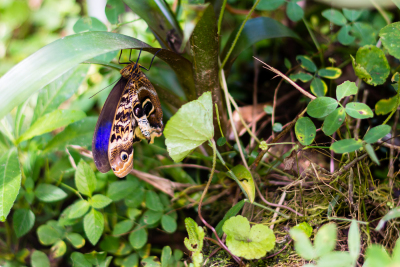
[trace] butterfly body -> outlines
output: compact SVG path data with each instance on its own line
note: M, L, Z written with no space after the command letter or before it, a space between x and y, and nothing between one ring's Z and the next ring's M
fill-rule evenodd
M155 89L140 68L140 65L136 63L131 63L120 71L122 76L120 80L114 87L106 101L101 112L95 129L92 146L94 160L97 168L102 172L108 172L111 168L117 177L124 177L133 169L133 144L145 139L150 143L154 143L154 138L162 135L164 126L162 120L162 109Z

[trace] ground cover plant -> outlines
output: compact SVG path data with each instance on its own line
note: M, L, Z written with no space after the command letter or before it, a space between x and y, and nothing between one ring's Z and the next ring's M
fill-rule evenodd
M399 2L371 2L371 6L334 6L317 2L290 0L214 0L210 1L146 0L109 0L103 3L98 14L90 1L19 0L0 2L0 255L0 265L9 266L362 266L395 266L399 264L399 160L398 127L400 98L399 81L400 37ZM133 168L129 175L120 179L111 171L103 174L97 170L92 156L92 139L100 111L110 91L119 80L119 70L126 66L117 62L136 61L140 50L139 64L151 70L144 72L156 90L164 113L164 132L154 143L141 142L134 145Z

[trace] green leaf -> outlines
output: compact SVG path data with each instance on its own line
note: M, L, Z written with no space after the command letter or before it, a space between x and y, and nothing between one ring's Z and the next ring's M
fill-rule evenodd
M314 78L311 83L310 88L312 93L318 97L322 97L322 96L326 95L328 89L326 84L323 80L318 78Z
M273 110L273 107L271 105L267 105L264 107L264 111L268 114L272 114Z
M382 43L388 51L390 55L394 56L398 59L400 59L400 35L399 31L400 27L400 22L396 22L388 25L381 29L379 33Z
M242 200L237 203L231 208L228 211L224 216L223 218L218 224L215 229L219 237L221 237L223 233L222 228L226 220L227 220L232 217L237 215L238 213L242 208L245 202L243 201L245 200Z
M41 183L43 184L39 184L35 190L35 194L37 198L41 201L46 202L54 202L59 201L67 197L67 194L61 189L56 186L49 184L45 184Z
M310 102L307 107L307 112L311 117L318 118L322 118L328 115L334 111L337 107L338 106L338 102L334 99L329 97L317 97L317 98Z
M88 31L107 31L107 28L101 21L94 17L82 17L74 24L73 29L75 33L78 33Z
M115 202L120 200L134 193L138 184L139 183L137 179L133 180L117 181L109 184L107 193L107 197L111 199L111 200Z
M397 108L398 104L398 97L397 95L393 97L388 99L382 99L377 102L375 106L375 113L378 115L385 115L389 113L393 110Z
M160 211L147 210L143 215L143 219L144 223L151 225L157 223L161 218L164 212Z
M389 254L386 252L384 247L380 245L376 244L372 244L367 248L366 253L366 258L370 267L371 265L372 267L377 266L390 266L391 260Z
M363 146L365 150L369 156L372 161L378 165L380 165L379 159L378 159L374 150L370 143L364 143Z
M291 69L292 65L288 58L285 58L284 61L285 66L288 70Z
M31 263L32 267L50 267L50 262L47 255L45 253L38 250L35 250L32 254L31 259Z
M304 69L311 72L316 72L317 70L317 68L313 61L308 57L306 56L299 55L295 57L297 61L301 66Z
M372 111L366 104L362 103L352 102L350 102L346 104L345 110L348 115L354 118L360 119L371 118L373 117L373 113Z
M332 144L330 148L332 150L336 153L346 153L353 152L361 148L362 146L362 142L361 140L349 139L345 139L343 140L337 141Z
M319 69L318 71L318 75L325 78L332 79L336 79L340 77L342 73L341 69L333 67L325 67L327 68Z
M134 253L135 254L132 254L124 259L122 263L121 267L128 267L132 266L137 267L139 263L139 258L138 254Z
M174 233L176 231L177 227L177 223L175 219L170 216L166 214L164 214L161 219L161 223L162 227L166 232L170 233Z
M16 209L13 215L13 227L17 237L18 239L30 231L34 225L35 221L35 216L33 212L29 209Z
M350 25L344 25L339 31L337 36L338 40L342 45L346 45L346 46L351 44L355 41L355 37L351 35L350 36L351 29L352 31L352 26Z
M355 60L352 56L352 62L354 70L357 76L362 79L367 83L374 86L379 85L384 83L390 72L390 68L387 60L383 51L379 48L375 46L371 45L367 45L358 49Z
M56 79L61 75L82 62L97 56L108 52L131 48L140 49L155 54L160 48L150 48L150 46L138 40L125 35L109 32L87 32L78 34L67 36L52 43L39 50L18 64L12 69L0 78L0 118L4 117L14 107L22 103L35 92ZM173 51L167 50L162 50L156 56L165 61L175 72L179 81L186 92L194 92L194 86L191 62Z
M75 174L75 184L80 193L91 197L93 192L96 188L96 183L97 181L94 173L90 166L82 159L81 159L77 167Z
M226 244L230 250L233 254L239 257L243 257L248 260L253 259L258 259L265 256L267 251L269 251L273 249L275 245L275 237L272 230L266 226L261 224L254 225L250 228L249 221L245 217L238 215L239 216L232 217L225 222L223 229L227 236L226 240Z
M138 187L134 194L132 194L128 195L125 199L125 205L130 208L135 208L139 207L142 202L144 201L145 195L144 189L141 186L139 189Z
M320 257L327 254L332 251L335 247L336 245L337 233L337 229L335 224L333 223L329 223L324 225L320 228L315 236L314 243L316 257Z
M347 22L346 18L343 15L340 11L332 8L325 10L322 12L322 16L324 17L331 22L336 25L342 26L346 24Z
M285 0L261 0L257 6L256 7L257 10L266 10L270 11L275 10L281 6L285 3Z
M119 18L118 20L119 15L123 14L125 11L124 2L123 4L122 0L108 0L105 9L105 13L108 20L111 24L115 24L119 23Z
M296 38L300 37L293 31L279 22L271 18L265 17L257 17L259 18L249 19L246 23L237 42L230 55L224 68L226 70L228 70L240 53L259 41L263 41L267 39L289 37ZM222 52L221 56L224 60L239 30L240 24L231 34Z
M304 83L305 83L311 80L314 77L311 74L307 73L300 72L296 74L291 74L290 73L289 78L294 81L298 80L298 79Z
M273 127L273 131L276 132L281 132L283 128L282 124L278 122L276 123L274 123Z
M85 200L79 200L72 205L69 213L68 218L72 219L79 218L86 214L90 207L89 203Z
M348 237L348 241L349 253L352 259L352 264L354 267L359 257L361 247L360 236L358 225L356 221L352 219L352 222L350 226Z
M358 90L358 88L354 82L346 81L338 86L337 85L336 93L336 97L338 101L345 97L357 94Z
M316 128L314 124L309 117L303 117L299 119L298 119L295 125L295 131L296 137L301 144L307 146L305 145L310 145L313 141L316 135Z
M365 142L370 143L374 143L385 136L389 133L390 133L391 127L388 125L379 125L369 130L365 135L363 139Z
M286 13L289 19L295 22L296 22L302 19L304 15L304 12L302 8L298 5L296 0L290 0L292 1L288 2L286 10Z
M142 266L151 267L161 267L161 263L157 257L155 256L152 256L142 259L141 264ZM195 264L194 266L196 266ZM200 266L199 264L198 266ZM193 255L192 256L193 258Z
M84 230L87 237L92 245L96 245L100 238L103 233L104 227L104 219L103 214L94 209L92 209L84 218Z
M31 124L33 124L39 118L48 113L53 111L58 108L61 104L72 96L78 89L80 85L83 81L89 68L89 65L79 65L69 70L54 81L43 88L39 93Z
M255 198L255 188L254 181L252 175L248 169L242 165L238 164L240 165L237 165L231 170L239 181L246 192L248 196L250 203L253 203Z
M44 152L45 153L55 150L65 150L66 145L76 145L80 146L89 147L92 141L94 129L98 118L96 117L86 117L69 125L61 132L59 133L50 140L45 147Z
M86 114L79 110L55 110L50 113L48 113L41 117L25 132L18 138L16 142L19 143L25 140L27 140L33 137L41 135L72 123L76 121L80 120L86 116Z
M194 220L189 217L188 217L186 218L185 219L185 223L186 229L188 233L188 238L184 238L184 243L187 249L192 252L201 252L203 247L203 242L205 235L203 228L197 225L197 224Z
M354 36L361 41L357 44L360 46L371 45L375 46L376 42L376 32L374 28L368 23L360 22L354 22L352 28L352 32Z
M322 130L325 134L326 135L331 135L338 130L345 120L346 116L345 109L341 107L339 107L325 118L323 123Z
M400 207L396 207L388 212L379 222L376 228L376 231L381 231L384 226L386 222L392 219L400 217Z
M146 207L154 211L163 211L164 209L163 205L157 193L153 191L147 191L145 197Z
M353 22L357 20L362 14L363 11L361 10L355 10L343 8L342 10L344 15L349 21Z
M51 250L53 258L57 258L63 256L66 252L67 249L66 246L65 242L63 240L59 240L51 247L50 251Z
M78 249L82 248L85 244L85 240L80 234L76 233L67 233L66 238L72 245L74 247Z
M301 229L297 228L293 228L289 231L291 238L295 241L294 244L295 249L298 254L299 255L303 258L307 260L310 260L315 258L315 251L312 245L310 240L307 236L307 234Z
M122 235L130 231L132 228L134 224L134 222L130 220L125 220L117 223L114 227L112 234L113 236L117 236Z
M217 141L217 145L220 146L222 146L226 144L226 138L224 137L220 137Z
M172 255L172 251L170 247L169 246L165 246L164 248L163 246L161 257L161 266L164 267L168 267L170 266L169 263L170 260Z
M91 198L90 203L94 208L99 209L103 208L109 205L112 201L111 199L101 194L96 194Z
M170 156L175 162L179 162L193 150L206 141L212 139L214 134L213 119L213 113L211 92L206 92L196 100L190 102L182 106L170 119L167 123L164 131L165 139L166 137L165 143Z
M41 225L37 230L37 232L38 238L41 244L46 245L51 245L53 244L62 237L57 230L49 225Z
M86 260L86 259L84 255L78 252L74 252L71 254L71 258L74 267L92 267L92 264Z
M299 224L298 224L291 229L299 229L303 231L306 235L307 237L311 237L312 231L313 233L313 229L307 222L303 222Z
M142 248L147 242L148 235L147 234L146 230L142 227L138 226L134 231L130 233L129 237L129 241L132 247L137 250L138 249Z
M5 220L9 213L17 196L21 186L21 174L18 157L17 150L16 148L13 148L8 151L3 151L0 160L0 216L0 221L5 221Z
M318 263L317 267L321 267L344 266L353 266L352 264L352 260L350 255L348 252L340 251L333 251L320 257L320 259L316 262Z

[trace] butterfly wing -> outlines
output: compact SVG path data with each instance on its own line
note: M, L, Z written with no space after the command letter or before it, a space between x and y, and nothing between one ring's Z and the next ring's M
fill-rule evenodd
M148 140L149 143L153 143L155 137L161 137L164 127L162 120L163 114L158 96L156 91L149 80L147 78L144 73L140 71L138 77L136 81L136 85L135 90L136 94L133 99L133 114L138 123L140 129L143 137Z
M140 141L140 138L136 136L135 131L138 125L132 114L133 95L134 91L135 81L131 79L127 83L121 96L115 113L110 135L108 152L108 156L111 167L115 175L122 178L128 174L133 169L133 144Z
M128 80L122 77L121 78L111 91L103 107L98 119L95 129L92 144L92 148L93 158L97 168L99 171L104 173L109 171L111 169L108 157L109 140L113 122L117 107L122 94Z

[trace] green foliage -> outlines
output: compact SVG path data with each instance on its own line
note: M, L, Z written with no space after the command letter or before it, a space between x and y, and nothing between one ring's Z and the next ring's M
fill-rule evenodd
M175 162L179 162L191 152L200 145L213 137L214 133L212 114L212 105L211 92L206 92L197 100L195 100L181 107L177 112L168 122L165 128L164 133L166 140L165 142L170 156L174 159ZM183 121L189 122L182 128L181 122Z
M225 222L223 226L223 230L227 236L226 243L228 247L234 255L248 259L258 259L265 256L266 252L267 252L273 249L275 245L275 236L270 228L264 225L260 224L255 225L250 228L250 223L245 217L239 216L232 217Z
M192 252L192 260L195 267L198 267L202 265L203 259L202 248L203 250L203 242L205 235L204 230L199 226L197 224L194 220L188 217L189 218L185 218L185 223L186 229L188 233L189 238L185 238L184 243L187 249Z

